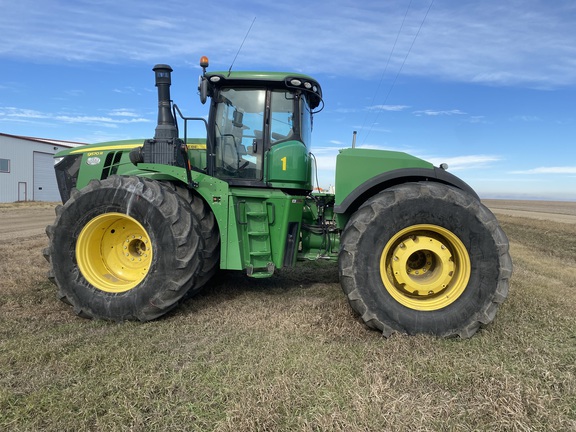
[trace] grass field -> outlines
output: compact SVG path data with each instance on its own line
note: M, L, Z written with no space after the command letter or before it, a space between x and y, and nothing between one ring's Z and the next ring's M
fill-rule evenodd
M70 307L55 298L55 287L45 278L48 267L40 252L48 244L45 235L3 241L0 249L0 431L375 431L576 431L576 225L498 215L510 239L514 270L509 299L500 309L495 322L469 340L442 340L426 336L409 337L397 335L387 339L365 327L352 313L340 289L336 267L326 263L309 263L266 280L248 280L240 274L223 272L213 281L211 289L156 322L116 324L90 321L76 317Z

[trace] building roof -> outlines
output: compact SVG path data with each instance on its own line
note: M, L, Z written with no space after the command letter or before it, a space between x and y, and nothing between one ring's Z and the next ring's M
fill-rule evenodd
M0 137L3 136L13 138L30 141L35 142L48 144L57 145L70 148L87 144L85 143L76 142L70 141L58 140L54 139L42 138L23 136L13 135L4 133L0 133Z

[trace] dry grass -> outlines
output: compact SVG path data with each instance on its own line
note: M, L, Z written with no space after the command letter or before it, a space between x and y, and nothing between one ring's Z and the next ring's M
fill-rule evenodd
M327 263L311 263L266 280L248 280L238 273L224 272L217 277L208 292L186 303L163 319L146 324L130 323L119 325L76 318L69 307L55 299L55 288L44 278L48 267L41 255L46 238L27 238L1 244L0 317L0 430L93 431L148 431L153 430L220 431L286 430L305 431L565 431L576 430L576 283L576 239L574 226L501 216L501 223L510 237L515 269L509 300L502 307L495 322L470 340L441 340L424 336L413 337L395 336L387 340L367 329L353 316L339 287L336 267Z
M4 211L8 211L20 209L35 209L44 208L42 209L50 208L54 208L58 203L47 202L41 201L29 201L25 202L18 202L4 203L0 203L0 212Z

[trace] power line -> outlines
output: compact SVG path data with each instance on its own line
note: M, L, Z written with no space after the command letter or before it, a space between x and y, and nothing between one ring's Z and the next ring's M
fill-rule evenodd
M385 105L396 83L398 78L417 39L431 9L435 0L431 0L431 1L422 21L421 22L417 32L416 33L400 67L387 93L382 105ZM370 128L362 141L363 145L371 132L378 118L380 111L377 111L376 117Z
M385 67L380 78L379 84L374 92L372 100L369 106L373 106L381 86L388 67L398 41L412 3L412 0L410 1L406 10L400 27L397 33L396 38L393 45L388 57ZM364 121L360 130L364 130L364 126L365 126L368 118L368 114L365 115Z

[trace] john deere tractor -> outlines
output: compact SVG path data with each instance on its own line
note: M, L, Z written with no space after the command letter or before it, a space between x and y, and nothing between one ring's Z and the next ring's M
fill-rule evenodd
M349 148L339 151L336 166L335 193L313 193L315 160L311 152L312 117L324 106L320 84L310 76L295 73L261 72L207 72L208 58L202 57L198 92L202 103L210 100L208 119L185 117L170 98L171 67L161 64L153 67L158 94L158 122L153 139L99 143L58 152L55 169L63 205L58 207L54 224L46 228L50 243L44 253L50 264L50 279L57 285L60 298L71 305L79 316L96 319L149 321L159 317L208 285L217 269L238 270L253 278L267 278L280 269L297 265L300 260L323 259L338 262L340 282L351 306L368 326L388 336L394 332L468 337L493 320L499 305L506 299L512 268L507 239L496 219L467 184L441 167L401 152ZM186 136L190 122L202 122L206 137L192 138ZM178 118L185 128L179 133Z

